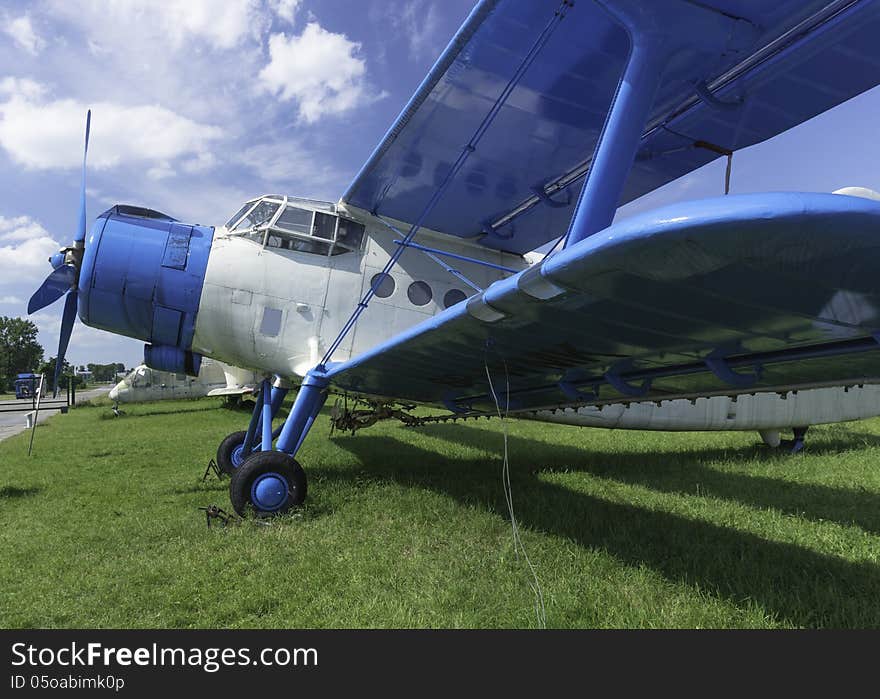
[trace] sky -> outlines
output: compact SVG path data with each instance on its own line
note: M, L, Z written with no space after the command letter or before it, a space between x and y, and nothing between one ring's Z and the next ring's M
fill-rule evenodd
M191 223L221 225L246 199L269 192L337 201L473 6L471 0L6 0L0 3L0 270L0 315L25 317L28 298L51 270L46 257L72 240L77 212L85 111L93 110L86 200L89 220L116 203L149 206ZM779 190L830 191L849 185L880 190L880 141L877 137L880 89L875 89L786 133L734 155L731 193ZM121 362L130 367L142 362L143 343L86 327L77 321L67 356L73 364ZM619 218L672 202L721 194L725 167L721 159L622 208ZM55 356L63 300L33 315L47 356Z

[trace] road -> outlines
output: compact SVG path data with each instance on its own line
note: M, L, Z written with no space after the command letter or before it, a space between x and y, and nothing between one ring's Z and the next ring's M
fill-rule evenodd
M24 430L27 411L20 412L0 412L0 441ZM109 393L110 385L99 388L78 392L76 396L77 403ZM17 405L23 407L32 405L29 400L9 400L0 402L0 406ZM58 409L40 409L38 422L42 422L49 417L59 412Z

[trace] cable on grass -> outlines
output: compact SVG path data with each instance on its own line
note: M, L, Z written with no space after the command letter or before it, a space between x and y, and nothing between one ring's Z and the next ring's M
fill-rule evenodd
M509 396L510 392L508 367L503 357L501 357L505 373L505 394L506 398L503 413L491 375L487 360L483 360L491 394L495 404L497 413L502 425L503 437L503 451L502 484L511 524L514 551L518 559L521 550L531 575L529 585L535 597L535 610L538 627L542 629L546 628L546 613L543 592L535 569L529 557L522 541L514 510L510 478L507 417L509 410Z

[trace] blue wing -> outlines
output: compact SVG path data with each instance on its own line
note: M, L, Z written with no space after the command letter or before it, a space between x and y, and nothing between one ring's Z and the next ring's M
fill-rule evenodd
M351 361L330 368L331 383L341 390L441 406L457 411L493 411L486 373L487 366L499 388L508 374L511 411L642 398L654 399L824 384L858 383L880 377L880 306L880 202L835 194L774 193L732 196L680 204L623 221L474 296Z
M500 109L495 121L424 224L433 230L464 237L480 236L482 245L522 254L564 233L630 48L626 33L594 2L561 3L555 0L485 0L479 3L342 198L344 202L403 221L414 222L422 211L544 27L557 11L565 14ZM666 71L620 203L628 202L728 152L765 140L880 83L880 11L873 0L702 0L699 4L735 19L748 30L749 40L718 47L714 53L689 52ZM685 27L670 10L666 33Z

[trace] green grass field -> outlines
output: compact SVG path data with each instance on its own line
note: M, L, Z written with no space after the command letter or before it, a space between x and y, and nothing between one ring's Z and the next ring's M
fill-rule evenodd
M26 458L26 434L0 442L0 627L531 627L536 624L529 570L514 551L501 482L502 433L499 421L434 425L416 430L389 423L328 441L328 419L323 415L299 455L309 477L309 500L302 511L261 523L207 528L199 507L214 503L228 509L227 481L200 479L221 438L246 424L247 414L220 407L218 399L130 406L125 417L114 419L108 406L80 407L37 428L34 456ZM512 487L523 539L543 588L549 627L880 627L880 420L811 430L807 453L792 458L758 446L755 434L672 434L592 430L509 420Z

